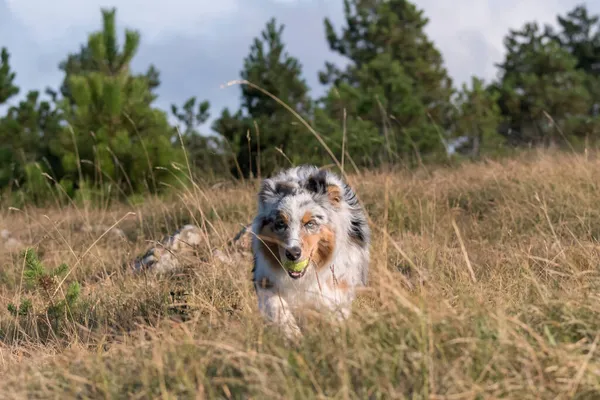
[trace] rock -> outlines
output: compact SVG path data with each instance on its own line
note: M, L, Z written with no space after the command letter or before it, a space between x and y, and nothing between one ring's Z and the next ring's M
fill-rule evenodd
M163 242L165 246L174 251L180 251L191 250L197 246L201 244L202 233L199 227L189 224L183 227L177 231L171 236L166 238Z
M215 249L212 254L214 258L226 264L231 265L235 265L244 262L245 258L249 255L249 253L231 252L229 254L219 249Z
M171 252L164 248L154 247L149 250L141 257L135 260L134 264L134 268L137 272L144 270L151 270L157 273L164 273L175 269L180 266L179 260Z
M151 270L154 272L161 273L173 270L181 266L181 258L187 255L192 255L197 248L203 243L204 234L200 228L190 224L182 227L172 235L166 237L155 246L151 248L142 256L136 259L133 263L134 271ZM246 225L234 238L227 243L227 248L231 251L225 251L222 249L215 249L211 252L214 258L224 263L231 265L243 262L245 258L249 258L250 244L250 225Z
M212 253L213 257L222 262L229 265L234 265L242 262L246 259L249 259L251 255L251 223L242 228L234 238L228 242L227 246L230 251L226 252L220 249L214 249Z
M11 237L4 243L4 247L9 250L15 251L20 249L24 247L23 243L17 239L12 237Z
M0 230L0 246L10 251L16 251L22 249L24 246L22 242L18 239L12 236L11 232L6 229Z
M178 257L193 252L201 242L202 238L202 232L196 225L186 225L170 236L167 236L156 246L149 249L145 254L134 261L133 266L136 271L147 270L152 270L153 272L162 273L178 268L181 264Z
M240 249L250 250L251 244L251 224L246 224L242 229L229 243L230 246L234 246Z
M123 239L127 239L127 238L123 230L115 227L116 228L112 228L109 233L115 236Z
M116 227L112 227L105 225L90 225L82 224L75 228L75 230L81 232L94 234L99 236L107 232L107 235L110 235L124 239L128 239L122 229Z
M4 240L8 240L11 235L10 231L9 231L6 229L2 229L0 232L0 238Z

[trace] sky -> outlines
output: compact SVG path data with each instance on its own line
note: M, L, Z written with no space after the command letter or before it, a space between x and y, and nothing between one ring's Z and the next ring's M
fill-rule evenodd
M237 79L254 37L258 36L271 16L285 25L284 38L289 53L301 61L305 78L312 89L313 96L320 96L325 89L318 83L318 71L323 68L325 61L344 62L330 51L325 39L323 19L328 16L339 30L343 22L343 0L122 0L114 1L80 0L0 0L0 46L9 48L13 69L17 72L16 83L22 91L12 104L21 99L28 90L37 89L42 91L47 87L58 88L62 79L58 64L70 52L76 52L86 41L89 33L101 28L100 7L116 7L118 29L132 28L140 31L143 41L131 67L140 73L153 63L162 75L156 105L168 111L172 103L181 104L192 95L211 102L211 118L203 130L208 133L211 121L218 116L224 107L238 110L240 86L222 87L229 81ZM458 87L475 75L489 81L495 78L497 71L494 64L501 61L504 53L502 41L509 29L518 29L527 21L555 24L556 14L564 14L584 1L580 0L416 0L416 4L430 20L425 30L443 55L446 68ZM588 10L600 15L600 1L587 1Z

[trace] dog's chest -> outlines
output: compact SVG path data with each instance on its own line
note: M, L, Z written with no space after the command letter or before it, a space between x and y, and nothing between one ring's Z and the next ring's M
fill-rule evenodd
M342 285L335 277L334 273L328 271L317 275L309 276L305 276L303 280L297 281L285 280L280 283L279 291L290 305L298 306L309 305L325 306L332 309L342 304L346 304L352 300L353 288Z

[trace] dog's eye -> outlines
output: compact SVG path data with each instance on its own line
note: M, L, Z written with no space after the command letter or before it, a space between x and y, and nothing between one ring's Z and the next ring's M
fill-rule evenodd
M315 227L316 229L316 223L313 221L309 221L309 222L305 224L305 227L310 230L314 229Z
M286 228L286 224L281 220L276 220L274 224L274 228L278 231L284 230Z

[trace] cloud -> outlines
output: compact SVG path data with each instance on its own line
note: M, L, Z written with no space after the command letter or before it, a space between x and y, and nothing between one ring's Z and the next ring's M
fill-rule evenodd
M57 65L70 52L76 51L87 39L88 33L101 27L100 8L116 6L119 31L126 27L141 30L142 42L132 67L138 71L145 70L151 62L160 70L162 82L157 105L168 110L171 103L180 104L191 96L210 100L212 117L217 117L223 107L237 108L239 101L239 87L220 88L222 84L237 78L252 41L260 32L269 18L275 16L279 22L285 24L284 39L290 53L301 61L305 78L317 96L324 92L316 76L326 60L340 62L340 58L330 52L325 39L323 20L327 15L339 29L343 21L342 0L220 0L215 2L206 0L122 0L118 1L76 0L0 0L0 46L7 46L12 53L12 63L17 73L17 82L24 94L27 90L58 86L62 77ZM493 64L502 60L503 53L502 40L509 28L518 29L527 21L554 22L556 14L571 10L580 0L456 0L452 1L420 0L416 2L430 20L426 31L443 55L446 65L457 86L470 79L472 74L492 80L497 72ZM587 5L592 12L600 14L600 3Z
M211 34L211 24L220 18L240 11L242 3L238 0L201 1L179 0L158 1L154 0L125 0L108 2L93 0L55 0L51 1L37 0L7 0L7 4L15 19L21 22L35 40L44 43L50 43L64 38L74 32L88 32L91 26L97 26L99 21L99 11L101 7L116 7L118 11L118 18L127 25L143 30L146 36L151 40L165 34L180 33L185 33L189 35L206 34Z
M416 2L425 12L430 21L426 30L444 56L445 64L456 83L468 82L473 74L490 81L496 77L497 70L494 64L500 62L504 56L503 39L510 29L520 29L526 22L537 21L542 24L555 24L556 15L568 12L582 2L578 0L458 0L443 2L435 0L423 0ZM587 9L594 13L600 13L600 3L590 3Z

